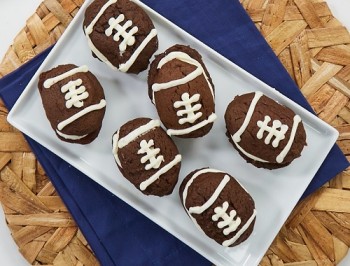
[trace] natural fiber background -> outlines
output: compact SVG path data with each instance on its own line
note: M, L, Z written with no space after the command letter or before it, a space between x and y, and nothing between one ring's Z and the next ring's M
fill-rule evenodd
M350 156L350 34L331 13L326 3L322 0L240 0L243 6L315 110L319 117L336 128L341 133L337 142L346 155ZM8 111L0 102L0 200L4 209L7 223L22 255L33 265L99 265L84 238L21 134L6 121ZM350 170L347 169L306 199L297 205L261 262L261 265L334 265L344 257L350 245ZM44 0L35 13L28 19L25 27L20 31L0 64L0 77L11 72L57 41L82 4L84 0Z

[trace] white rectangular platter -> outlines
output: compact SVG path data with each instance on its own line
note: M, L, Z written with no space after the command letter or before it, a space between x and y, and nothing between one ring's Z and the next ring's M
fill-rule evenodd
M114 161L111 149L111 136L123 124L129 120L138 117L157 118L157 114L147 94L147 70L138 75L116 72L92 57L82 30L82 23L85 9L91 1L86 1L66 31L33 78L13 108L8 117L9 122L24 133L52 151L104 187L119 197L194 249L216 265L257 265L286 219L322 163L338 136L337 131L313 115L209 48L143 4L137 1L146 11L153 21L157 30L160 46L157 54L177 43L189 45L198 50L202 56L215 85L216 95L216 113L218 117L211 132L203 138L185 140L174 138L183 157L179 181L172 195L161 198L143 195L121 175ZM225 136L224 111L235 95L257 90L261 91L268 96L289 107L302 117L306 129L308 145L304 148L301 158L295 160L290 166L277 170L258 169L244 161L233 148ZM254 231L248 240L233 248L222 247L198 231L182 208L178 194L179 185L184 177L191 171L203 167L210 167L225 171L236 177L251 194L256 203L257 215ZM91 72L95 74L104 88L107 102L106 114L100 134L94 142L85 146L66 143L59 140L50 126L44 112L37 87L38 74L60 64L73 63L77 65L87 64Z

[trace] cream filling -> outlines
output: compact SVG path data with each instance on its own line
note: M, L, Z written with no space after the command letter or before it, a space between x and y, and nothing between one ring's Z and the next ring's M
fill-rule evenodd
M83 138L87 136L89 134L86 134L82 136L75 135L71 135L65 134L57 130L56 129L56 133L62 137L66 139L73 140L78 140Z

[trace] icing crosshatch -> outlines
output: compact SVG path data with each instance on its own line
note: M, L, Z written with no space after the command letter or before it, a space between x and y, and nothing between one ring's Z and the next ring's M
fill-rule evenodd
M135 34L138 30L138 29L137 25L132 27L133 24L131 20L125 21L125 17L122 13L116 18L110 18L108 21L109 26L105 31L106 36L110 37L115 29L116 33L112 36L114 41L119 41L122 37L122 40L119 45L119 49L121 54L126 50L127 46L131 46L134 45L135 41ZM120 23L122 22L125 22L122 26ZM133 27L130 29L128 28Z
M241 223L241 218L237 216L237 212L233 209L229 212L228 211L229 204L226 200L222 205L215 208L214 211L215 214L212 216L212 220L216 222L218 222L217 225L220 229L224 228L223 232L225 236L232 232L236 231L238 227Z
M268 145L271 141L273 139L272 143L271 143L273 147L277 148L281 140L285 139L285 134L289 128L288 125L285 125L280 122L282 121L277 120L273 120L272 122L272 126L269 126L269 122L271 121L271 117L267 116L265 116L263 121L259 120L256 125L260 128L256 136L257 136L258 139L262 139L264 135L265 132L268 132L264 140L264 143Z
M148 170L152 168L157 169L158 169L164 158L162 155L157 155L161 152L159 148L154 148L154 143L153 139L148 140L150 141L144 140L143 139L140 143L140 148L137 153L140 154L145 154L141 159L141 164L146 164L145 166L145 170Z
M189 98L189 94L186 92L181 95L181 100L179 101L174 102L174 108L179 109L184 106L184 109L180 110L177 111L177 115L182 118L179 119L179 124L190 123L194 123L197 119L201 117L203 113L198 111L200 110L202 106L199 102L200 98L200 94L195 94Z
M93 1L85 11L84 30L88 45L93 55L113 69L125 72L137 74L147 68L150 59L153 54L158 48L158 44L157 31L147 14L136 4L131 1L125 0L110 0L108 1ZM101 28L104 29L101 33Z

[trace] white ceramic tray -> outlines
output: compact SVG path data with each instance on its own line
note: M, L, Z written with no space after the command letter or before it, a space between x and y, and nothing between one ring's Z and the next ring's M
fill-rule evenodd
M148 13L157 28L160 46L157 54L176 43L188 44L200 52L214 82L216 91L216 113L218 117L211 132L203 138L188 140L174 138L183 157L179 181L172 195L161 198L143 195L122 177L114 161L111 149L111 136L122 124L131 119L142 116L157 118L157 114L147 94L147 70L138 75L116 72L92 57L82 30L82 23L85 9L91 1L86 1L66 31L26 88L7 118L11 124L58 155L101 185L106 188L217 265L257 265L335 142L338 135L337 131L299 106L206 46L143 4L139 3ZM274 171L258 169L244 161L233 148L226 138L223 115L228 104L236 94L259 90L268 96L289 107L302 117L306 129L308 146L304 148L301 158L295 160L290 166ZM248 240L234 248L225 248L208 238L196 229L182 208L178 194L179 185L184 177L192 170L206 166L226 171L237 178L251 194L256 203L257 215L254 231ZM101 131L98 137L93 143L84 146L62 142L55 135L45 115L37 87L39 73L60 64L72 63L79 65L87 64L100 81L105 90L107 105L106 113Z

